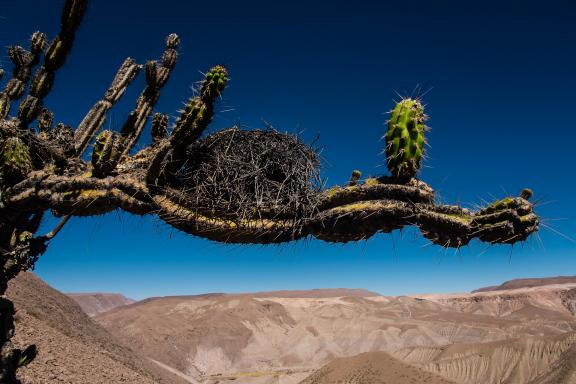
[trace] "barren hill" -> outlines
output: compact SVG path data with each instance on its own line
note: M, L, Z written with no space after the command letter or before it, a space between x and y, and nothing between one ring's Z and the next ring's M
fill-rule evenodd
M272 294L214 295L156 298L121 307L95 317L97 321L122 340L129 343L139 352L190 376L223 383L223 376L237 383L264 383L269 381L250 381L246 378L267 376L271 383L282 369L298 374L318 368L336 358L376 351L393 351L418 347L439 347L452 344L473 344L536 337L554 338L576 330L574 283L516 290L457 295L429 295L425 297L346 296L332 297L318 297L311 293L286 294L281 297Z
M452 382L437 375L429 372L396 359L384 352L369 352L352 357L336 359L315 372L300 384L332 384L336 383L355 384L412 384L416 383L437 384L450 384Z
M66 295L78 303L85 313L91 316L108 311L117 307L127 305L135 302L135 300L130 299L121 294L109 293L66 293Z
M38 359L22 372L24 383L51 383L55 381L90 384L115 382L138 383L267 384L326 383L395 383L528 384L576 384L576 283L566 283L466 294L387 297L363 290L338 289L264 292L252 294L215 294L153 298L115 308L90 319L72 299L46 285L33 274L24 273L12 282L9 293L18 310L15 342L22 345L35 341L41 350Z
M507 281L497 286L492 286L480 288L471 292L474 293L492 291L510 290L514 289L535 287L542 286L560 284L576 284L576 276L557 276L559 277L537 278L532 278L516 279Z
M566 334L553 337L525 337L486 343L467 343L436 347L416 347L403 349L395 352L395 356L407 362L418 365L424 369L450 379L458 383L475 384L510 384L525 383L532 384L543 383L572 384L576 383L576 333L571 332Z
M16 332L13 340L16 345L23 346L33 343L38 347L38 356L30 365L20 370L19 374L24 384L39 384L59 382L64 383L103 384L118 382L140 384L164 383L171 384L182 384L186 382L152 364L125 346L117 342L113 336L87 316L73 300L50 287L32 273L25 272L10 282L7 295L14 303L16 310Z

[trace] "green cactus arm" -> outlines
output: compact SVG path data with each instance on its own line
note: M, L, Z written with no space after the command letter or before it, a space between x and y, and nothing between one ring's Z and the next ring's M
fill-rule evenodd
M170 34L166 39L166 47L160 62L152 61L147 62L145 68L147 85L137 100L136 106L129 116L121 130L123 137L123 145L122 156L127 156L139 139L149 117L160 95L161 90L168 80L171 72L175 66L178 56L177 49L181 39L175 34Z
M10 110L10 106L11 102L21 98L24 94L27 85L30 79L33 67L38 63L40 55L46 44L46 36L40 32L34 32L31 37L30 52L19 46L10 46L8 49L8 55L14 66L11 79L9 80L4 89L0 94L0 118L5 118L8 114Z
M75 149L76 154L80 156L84 153L90 143L93 139L95 134L104 124L106 114L121 97L124 93L128 86L134 79L141 68L133 59L127 58L120 67L115 76L110 86L105 93L104 97L93 106L80 123L74 133Z
M18 114L19 123L22 128L26 128L28 124L37 118L42 109L43 99L48 95L52 88L54 81L56 71L63 66L72 48L76 32L83 18L88 6L88 0L66 0L61 17L61 24L59 33L48 45L44 53L44 60L43 64L34 75L28 94L24 100L20 103ZM46 36L33 34L32 39L32 54L36 57L45 48Z

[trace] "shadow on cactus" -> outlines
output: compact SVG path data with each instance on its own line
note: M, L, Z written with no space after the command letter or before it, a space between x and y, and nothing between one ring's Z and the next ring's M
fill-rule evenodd
M210 69L171 126L167 114L155 113L151 119L152 144L136 152L134 148L151 116L161 92L178 60L179 37L173 33L167 37L161 58L141 65L128 57L120 66L108 89L75 128L57 120L44 102L73 45L75 34L87 8L87 0L66 0L62 16L60 32L50 43L42 32L32 34L29 51L18 45L8 49L13 66L12 75L0 93L0 293L5 293L7 282L21 271L30 268L70 217L102 214L119 208L136 215L156 215L170 225L190 234L221 242L248 243L277 243L311 237L330 242L357 241L407 226L416 226L428 240L443 247L461 247L475 238L485 242L511 244L524 240L538 229L539 221L529 200L531 192L525 189L519 197L506 197L476 212L457 206L435 204L434 190L416 177L423 160L426 128L424 107L419 99L405 98L393 108L387 131L385 151L390 176L362 179L361 171L353 171L349 184L322 190L320 181L318 152L295 137L272 129L247 131L234 127L203 136L214 115L214 107L229 82L228 71L220 65ZM0 383L17 383L16 368L31 362L36 352L32 346L24 351L13 348L10 341L13 331L13 305L5 298L0 298L0 336L1 342ZM145 71L146 85L119 132L101 131L107 114L141 70ZM50 211L62 219L49 234L37 234L45 211ZM90 162L82 157L92 147Z

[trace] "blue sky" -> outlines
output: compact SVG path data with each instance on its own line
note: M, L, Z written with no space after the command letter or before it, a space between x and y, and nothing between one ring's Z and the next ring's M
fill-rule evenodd
M576 139L576 57L574 46L576 7L569 2L547 2L545 7L481 3L397 2L388 5L383 2L247 2L118 1L93 0L68 62L57 75L55 88L46 102L58 119L74 126L102 95L126 55L141 62L161 56L164 37L174 31L181 36L180 60L155 110L173 114L192 93L191 87L203 71L216 64L226 64L232 79L210 130L238 124L259 129L263 118L281 131L298 132L309 142L319 133L325 162L322 173L329 185L344 183L355 168L367 175L386 173L382 155L384 123L398 93L409 94L418 84L428 92L424 98L431 125L429 157L420 177L434 187L442 200L469 206L530 187L541 204L536 210L551 227L569 237L576 237L576 216L573 145ZM431 246L411 229L353 244L329 245L314 239L277 246L243 246L218 244L179 233L152 217L136 217L121 212L70 221L37 263L36 273L60 291L118 291L136 299L162 295L331 287L361 287L387 294L464 291L518 277L576 274L576 244L546 228L523 245L487 247L475 242L458 253ZM62 1L33 1L4 3L0 12L0 45L25 44L30 32L39 29L53 37L57 32ZM143 86L142 75L108 116L107 127L119 129ZM6 53L0 63L9 69Z

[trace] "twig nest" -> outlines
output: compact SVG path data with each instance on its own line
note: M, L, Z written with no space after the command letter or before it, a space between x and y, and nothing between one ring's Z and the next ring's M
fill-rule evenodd
M187 197L185 202L192 208L236 221L263 218L282 218L300 222L312 216L317 206L320 186L319 169L320 161L317 151L300 141L298 137L273 130L241 130L237 128L229 128L208 136L188 148L188 161L179 176L182 186L182 195Z

